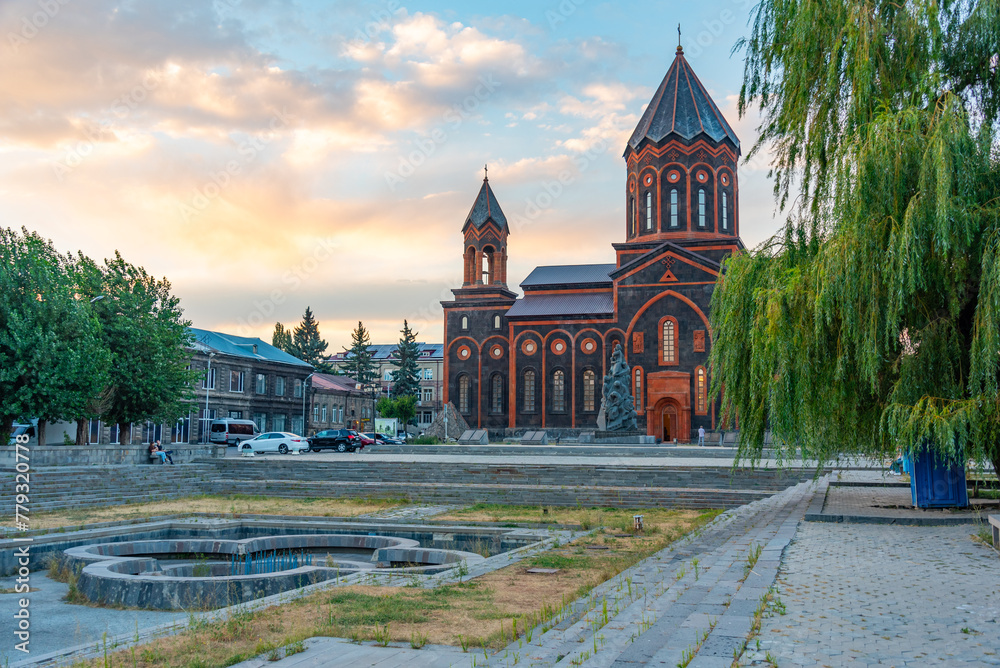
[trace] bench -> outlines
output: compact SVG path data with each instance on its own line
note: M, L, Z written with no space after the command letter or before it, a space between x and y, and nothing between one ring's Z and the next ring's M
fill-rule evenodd
M165 459L161 458L158 453L150 452L148 455L149 463L153 464L157 463L166 464Z
M988 520L992 530L992 540L994 548L1000 550L1000 515L989 515Z

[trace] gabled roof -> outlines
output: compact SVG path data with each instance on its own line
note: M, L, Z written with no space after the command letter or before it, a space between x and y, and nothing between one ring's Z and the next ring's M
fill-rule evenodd
M244 337L194 328L188 328L195 341L195 348L204 351L210 351L249 359L270 361L294 365L312 369L311 365L269 344L258 338Z
M544 286L556 286L560 285L575 286L591 285L597 287L606 286L610 287L612 281L608 274L616 269L616 264L595 264L544 266L536 267L524 280L520 285L524 289L538 288Z
M613 294L609 292L572 293L549 295L535 295L527 294L521 299L517 300L507 313L507 317L532 316L549 316L553 317L581 315L596 316L613 316L614 308Z
M636 151L645 139L658 144L673 133L689 142L702 133L718 144L728 139L740 155L740 141L684 57L682 48L678 47L674 61L642 116L629 141L629 146Z
M488 178L484 178L483 184L463 226L463 231L471 224L477 228L481 228L491 221L501 230L509 234L506 218L488 182Z

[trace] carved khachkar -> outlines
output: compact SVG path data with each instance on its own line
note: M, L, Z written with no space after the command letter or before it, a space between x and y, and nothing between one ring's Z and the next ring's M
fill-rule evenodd
M609 374L604 377L602 396L602 409L605 414L607 431L618 431L622 430L633 431L637 428L633 397L630 390L630 369L625 361L620 343L616 345L611 357L611 369Z

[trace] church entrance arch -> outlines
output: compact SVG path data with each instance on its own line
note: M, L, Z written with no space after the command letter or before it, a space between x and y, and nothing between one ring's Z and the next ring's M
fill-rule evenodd
M653 414L649 416L647 427L651 427L656 430L648 429L651 433L664 442L670 442L676 439L683 441L688 438L683 431L683 417L681 408L675 399L664 398L659 400L649 413Z

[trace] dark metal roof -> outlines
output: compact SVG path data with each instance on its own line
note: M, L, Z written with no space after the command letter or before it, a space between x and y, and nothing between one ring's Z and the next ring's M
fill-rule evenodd
M393 358L398 348L398 344L374 344L369 346L370 351L374 360L388 360ZM443 359L443 344L435 343L430 344L421 342L417 342L420 352L418 360L429 359ZM348 351L343 351L329 356L328 361L335 362L343 361L351 357Z
M613 296L611 292L600 292L598 293L574 293L551 295L535 295L527 294L524 298L517 300L507 313L507 317L530 316L556 316L589 315L599 316L612 315L614 311Z
M678 47L675 59L648 106L629 140L629 146L636 150L645 138L658 144L673 132L688 141L703 133L717 143L729 139L740 154L740 141L684 57L682 48Z
M196 348L205 351L211 351L250 359L271 361L305 367L312 369L311 365L257 338L243 337L190 327L189 331L194 339Z
M536 267L524 280L520 285L523 288L555 285L610 284L611 280L608 274L616 269L616 264L597 264L546 266Z
M482 187L467 217L464 227L471 224L479 228L483 227L486 223L492 220L501 230L507 231L507 220L489 184L488 179L484 178Z

